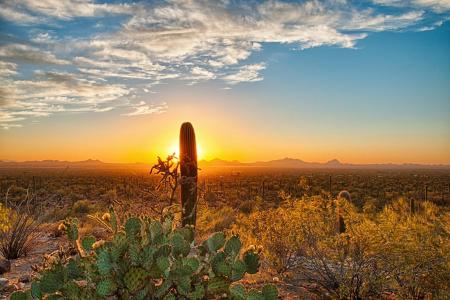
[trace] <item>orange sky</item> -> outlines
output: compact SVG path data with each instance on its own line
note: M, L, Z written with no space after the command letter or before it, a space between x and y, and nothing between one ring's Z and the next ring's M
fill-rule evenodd
M109 162L154 162L156 156L169 154L176 147L178 140L179 127L183 121L191 121L196 131L198 144L202 150L201 159L220 158L230 160L250 161L269 160L290 157L311 161L323 162L336 158L343 162L364 163L401 163L405 162L424 163L450 163L449 139L445 138L437 139L432 136L400 136L386 132L383 137L377 132L352 132L345 136L344 131L325 132L320 135L313 132L308 132L308 128L288 131L289 123L274 124L263 119L242 119L239 113L233 114L225 111L221 114L216 112L225 108L218 105L204 105L201 110L192 105L179 106L163 114L133 118L119 117L107 113L95 118L87 114L73 114L51 119L46 117L40 122L27 127L0 131L0 159L25 160L35 160L52 159L78 161L91 158ZM417 140L424 141L417 144Z

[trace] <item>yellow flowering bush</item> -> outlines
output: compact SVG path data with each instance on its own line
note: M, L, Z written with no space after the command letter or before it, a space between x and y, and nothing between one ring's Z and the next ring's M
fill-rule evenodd
M11 225L10 221L11 215L11 211L1 203L0 204L0 232L5 232L9 229Z
M346 299L369 298L378 298L387 292L401 298L421 299L427 295L438 298L450 294L450 240L449 213L441 212L437 206L429 202L417 203L417 211L412 214L407 201L401 199L387 206L380 212L375 214L357 210L351 203L344 199L325 199L318 197L305 198L301 200L290 199L277 208L256 211L248 215L241 214L232 230L238 233L246 245L255 244L262 245L264 257L269 266L287 280L303 283L306 288L312 286L312 291L323 297Z

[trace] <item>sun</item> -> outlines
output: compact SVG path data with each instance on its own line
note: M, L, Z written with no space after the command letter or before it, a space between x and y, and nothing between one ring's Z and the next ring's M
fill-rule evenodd
M179 145L178 141L174 141L168 148L168 154L172 155L174 152L176 157L179 157ZM197 143L197 159L200 160L204 159L204 151L201 145Z

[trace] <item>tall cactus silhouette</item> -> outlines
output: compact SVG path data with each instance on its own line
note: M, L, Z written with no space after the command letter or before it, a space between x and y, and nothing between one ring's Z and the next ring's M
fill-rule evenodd
M183 211L182 216L182 226L191 225L195 226L196 218L197 194L197 182L198 178L197 163L197 156L196 141L194 129L191 123L186 122L182 124L180 131L180 150L179 148L180 158L181 184L181 203Z

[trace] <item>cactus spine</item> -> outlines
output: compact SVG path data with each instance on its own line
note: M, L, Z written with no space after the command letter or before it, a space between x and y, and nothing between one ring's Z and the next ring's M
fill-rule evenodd
M195 134L194 129L191 123L186 122L182 124L180 131L180 160L181 182L181 204L183 209L182 218L182 226L191 225L195 226L196 217L197 195L197 173L198 175L197 166L197 154Z

